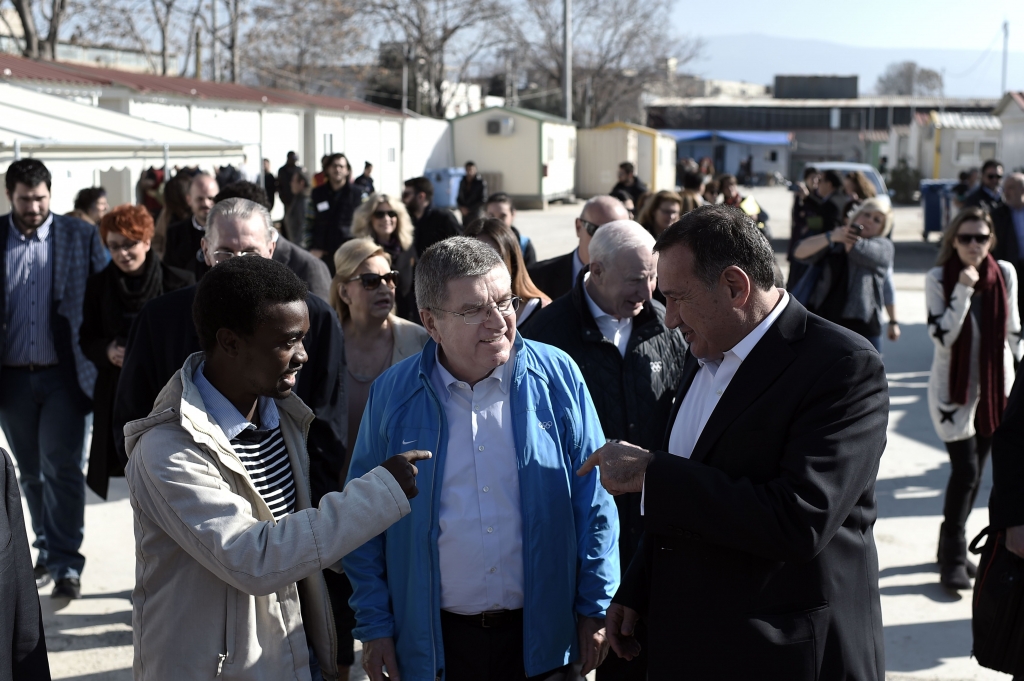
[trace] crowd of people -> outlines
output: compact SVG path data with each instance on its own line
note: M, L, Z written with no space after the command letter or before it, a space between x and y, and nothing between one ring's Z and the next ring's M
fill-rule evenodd
M18 464L38 554L29 588L52 582L54 598L80 598L85 485L105 498L110 477L126 475L135 522L136 586L132 594L136 678L348 678L357 638L368 678L522 681L596 672L601 681L677 678L681 658L696 678L849 678L884 679L877 563L873 539L875 475L885 442L889 398L880 353L884 307L894 341L892 210L865 179L809 170L795 196L790 290L783 285L762 210L733 177L694 163L677 191L650 192L626 162L611 193L588 199L575 220L576 248L539 263L532 243L516 227L513 197L493 192L470 162L453 211L434 204L430 179L408 178L400 197L375 189L370 164L356 178L345 154L328 154L311 178L291 152L275 177L265 162L261 182L192 169L143 176L137 204L109 207L102 189L82 190L69 217L50 212L50 172L36 159L17 160L6 170L5 311L0 376L0 422ZM1024 253L1024 175L1012 175L994 192L999 206L966 209L950 226L925 292L937 351L928 400L953 464L939 549L943 584L960 589L969 570L963 528L1021 356L1017 274ZM23 665L46 665L41 624L23 613L18 630ZM1002 512L1015 523L1013 545L1024 556L1024 520L1011 497ZM269 213L279 199L285 216L276 225Z

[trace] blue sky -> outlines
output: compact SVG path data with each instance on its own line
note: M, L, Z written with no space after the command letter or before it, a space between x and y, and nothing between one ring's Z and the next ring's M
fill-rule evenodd
M707 17L709 5L691 0L678 0L674 14L678 34L703 38L707 45L699 60L683 66L683 70L707 77L770 84L775 74L858 74L861 94L870 93L886 64L910 59L944 74L947 95L961 97L998 97L1001 91L1002 21L1010 21L1008 89L1024 90L1024 0L988 0L915 2L911 0L862 0L858 3L823 0L814 4L757 0L732 0L718 10L722 20L694 22L695 6L701 6L700 17Z

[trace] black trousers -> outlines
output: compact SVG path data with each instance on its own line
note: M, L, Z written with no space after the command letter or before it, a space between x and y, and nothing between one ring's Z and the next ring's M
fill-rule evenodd
M534 677L526 676L524 662L522 610L510 611L501 625L485 628L460 616L441 610L441 620L445 665L445 677L447 681L541 681L560 670L554 669Z
M951 462L951 473L947 487L944 505L945 531L951 534L955 533L962 534L968 517L977 496L985 464L991 449L992 438L976 435L968 439L945 443Z

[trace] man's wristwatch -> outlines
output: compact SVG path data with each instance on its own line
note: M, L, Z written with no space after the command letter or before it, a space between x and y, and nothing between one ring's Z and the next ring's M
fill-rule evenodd
M891 320L887 323L890 325L899 325L898 321L894 320Z

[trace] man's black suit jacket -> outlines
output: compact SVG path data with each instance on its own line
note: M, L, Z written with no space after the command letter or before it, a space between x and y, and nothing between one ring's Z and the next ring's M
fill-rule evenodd
M197 287L189 286L156 298L147 303L133 322L126 347L125 357L116 392L112 422L117 452L123 465L127 465L123 429L125 423L149 416L157 396L171 378L182 366L188 356L201 350L192 317L192 307ZM344 389L345 365L343 332L332 308L312 292L307 298L310 326L304 342L309 359L299 374L295 392L315 414L307 438L313 504L317 504L323 494L340 489L340 476L345 462L348 415Z
M883 681L884 649L873 526L877 516L874 482L885 443L888 412L887 382L879 355L861 337L810 314L792 298L785 310L743 361L704 428L689 460L664 452L656 452L645 477L645 533L642 547L629 567L615 600L639 611L649 624L650 681L669 679L776 679L788 681L835 679ZM689 355L671 424L699 367Z
M573 270L573 262L576 251L540 262L527 269L531 279L538 288L554 300L563 296L571 291L574 285Z

